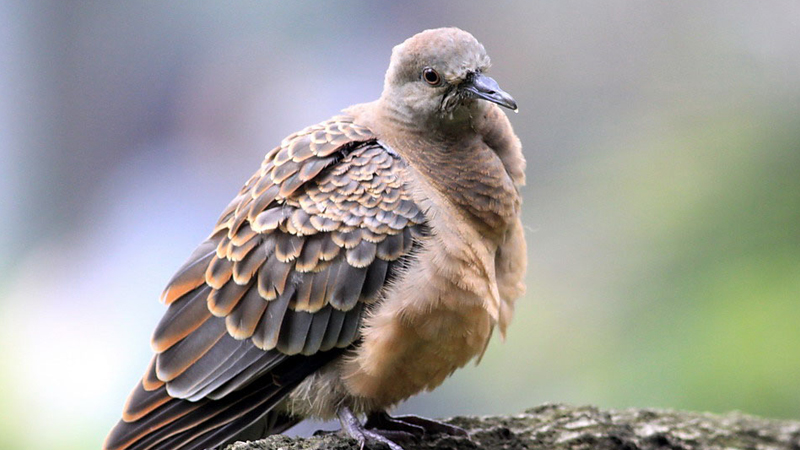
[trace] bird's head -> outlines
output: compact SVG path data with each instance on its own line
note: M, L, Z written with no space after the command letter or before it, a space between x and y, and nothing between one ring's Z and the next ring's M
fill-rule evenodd
M473 109L489 102L514 110L518 109L515 100L500 88L496 82L485 74L491 64L483 45L469 33L457 28L438 28L424 31L413 36L393 49L390 65L386 74L382 100L399 113L425 119L438 117L450 120L468 116Z

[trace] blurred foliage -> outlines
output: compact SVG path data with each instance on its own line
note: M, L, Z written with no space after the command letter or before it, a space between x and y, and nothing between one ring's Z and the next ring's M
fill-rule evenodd
M722 116L675 131L678 138L661 137L657 154L669 160L648 161L654 172L643 171L625 187L634 195L635 208L653 221L639 230L652 227L649 253L665 255L642 266L624 279L617 280L619 294L635 300L620 322L629 324L616 339L620 355L625 355L616 375L625 379L645 381L645 386L613 392L616 402L641 404L643 393L651 392L653 404L682 408L721 411L735 409L772 416L793 417L800 415L800 390L796 387L800 368L800 258L800 150L800 132L791 117L774 114L765 121L770 127L754 128L751 115ZM636 157L627 152L624 156L636 172Z

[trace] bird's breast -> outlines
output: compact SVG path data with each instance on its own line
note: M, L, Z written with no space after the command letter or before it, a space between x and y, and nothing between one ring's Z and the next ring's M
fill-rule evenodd
M387 293L384 300L365 321L362 335L364 339L353 357L347 360L342 367L344 382L351 395L368 399L377 407L387 407L421 391L436 388L455 370L463 366L483 351L490 337L495 321L486 307L485 299L471 287L487 283L473 278L478 275L436 244L424 248L409 269Z

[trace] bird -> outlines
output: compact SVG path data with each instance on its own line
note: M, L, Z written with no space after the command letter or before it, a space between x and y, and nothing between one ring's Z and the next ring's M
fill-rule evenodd
M516 101L486 74L491 62L483 45L467 31L452 27L424 30L394 47L379 99L349 107L330 119L290 135L267 153L260 167L227 206L210 233L172 277L160 298L168 308L152 334L153 358L124 405L121 418L104 440L103 450L205 449L282 432L305 419L340 420L343 432L362 444L379 441L396 450L404 439L427 433L466 434L459 427L417 416L390 416L388 411L403 400L441 385L455 370L481 358L496 328L504 340L516 300L525 293L526 245L520 214L526 165L521 145L503 108L518 111Z

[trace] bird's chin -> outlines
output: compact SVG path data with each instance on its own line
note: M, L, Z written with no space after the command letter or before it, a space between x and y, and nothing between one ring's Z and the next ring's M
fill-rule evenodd
M440 112L440 116L443 120L448 121L459 122L467 120L481 110L486 107L487 103L474 98L459 96L456 101L444 104Z
M449 115L459 109L469 109L474 100L474 99L464 95L457 89L452 89L444 95L444 97L441 102L441 112L446 115Z

